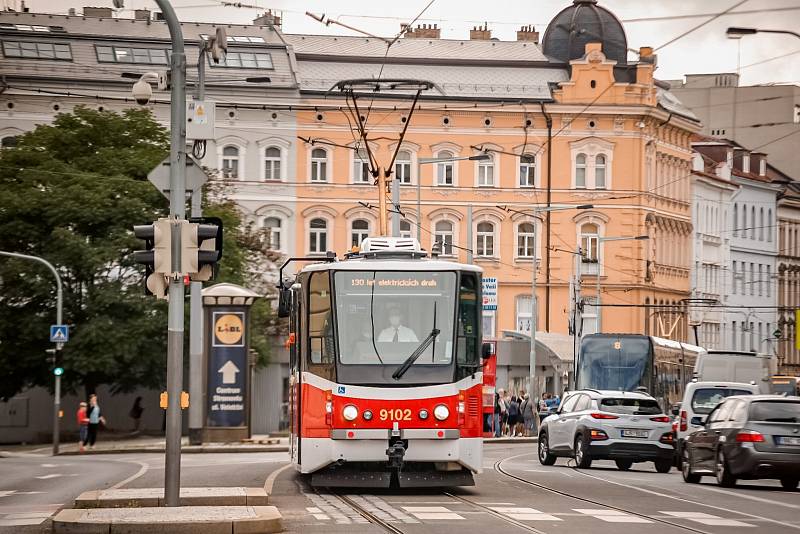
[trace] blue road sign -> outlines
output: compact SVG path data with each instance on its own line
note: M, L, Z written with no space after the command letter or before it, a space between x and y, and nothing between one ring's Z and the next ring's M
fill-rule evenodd
M50 342L62 343L67 342L69 337L69 331L67 325L50 325Z

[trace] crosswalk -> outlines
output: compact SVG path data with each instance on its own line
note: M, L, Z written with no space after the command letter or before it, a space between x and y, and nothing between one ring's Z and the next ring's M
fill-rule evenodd
M59 504L46 504L44 505L6 506L0 506L0 528L7 527L15 527L39 525L43 523L55 513L63 505Z
M347 495L349 500L372 515L384 521L404 524L447 522L467 520L475 514L488 513L486 509L516 521L525 522L550 522L557 523L576 518L590 518L609 523L652 524L661 521L678 522L682 524L695 523L710 526L735 527L755 527L755 524L696 511L654 511L639 515L609 508L573 508L557 510L543 510L508 502L498 503L477 503L480 507L474 507L467 503L452 501L439 503L387 501L377 495ZM333 495L307 493L306 497L314 504L304 509L307 515L320 523L351 524L368 523L368 520L345 502Z

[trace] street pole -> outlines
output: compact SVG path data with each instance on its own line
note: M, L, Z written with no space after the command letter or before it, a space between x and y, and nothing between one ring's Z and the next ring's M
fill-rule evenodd
M377 167L378 175L379 207L379 236L387 236L387 223L386 188L386 176L382 167Z
M597 249L597 257L596 286L596 301L595 306L597 326L597 333L602 333L601 318L601 308L600 304L601 292L601 282L600 278L601 274L600 251L600 247L601 243L598 238Z
M400 182L397 176L395 176L391 183L392 185L392 210L391 231L393 237L400 237L400 215L399 211L400 201Z
M181 417L180 399L183 380L184 291L183 280L179 277L169 280L167 377L167 388L168 402L166 418L165 497L166 506L175 507L180 505ZM168 0L156 0L169 29L172 45L171 63L170 146L170 216L177 220L185 219L186 127L186 58L181 27L174 10ZM171 254L172 272L181 272L181 237L180 226L172 224Z
M472 265L474 256L473 249L474 244L473 241L474 240L473 233L473 207L470 203L467 207L467 263Z
M62 282L59 274L53 265L49 262L41 257L9 252L0 251L0 256L13 257L15 258L36 261L43 264L48 267L55 277L57 288L57 308L56 313L57 315L56 324L61 326L63 315L63 293ZM52 445L53 455L59 454L60 436L60 416L59 418L60 406L61 376L55 373L54 396L53 419L53 428ZM57 343L55 361L59 361L58 354L63 348L63 343Z
M532 272L532 277L531 284L532 288L531 311L531 330L530 335L531 339L529 357L529 376L530 383L529 387L530 397L538 404L539 394L536 382L536 328L538 317L538 304L536 296L537 286L537 229L534 221L533 241Z
M421 244L421 236L422 220L423 220L421 212L421 164L418 157L417 159L417 173L416 177L417 183L416 182L417 204L417 241Z

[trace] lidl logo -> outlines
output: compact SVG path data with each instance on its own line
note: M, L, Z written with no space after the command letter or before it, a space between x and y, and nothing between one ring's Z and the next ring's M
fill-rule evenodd
M243 346L244 326L242 314L225 313L217 315L214 324L215 345L230 346Z

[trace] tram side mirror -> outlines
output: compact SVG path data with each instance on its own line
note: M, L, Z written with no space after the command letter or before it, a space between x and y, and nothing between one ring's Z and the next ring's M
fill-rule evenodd
M681 402L677 403L672 406L671 413L674 416L678 416L680 412Z
M482 343L482 350L481 355L482 359L488 359L494 356L495 352L494 345L491 343Z
M282 318L291 316L291 306L292 296L291 289L285 288L281 288L279 293L278 316Z

